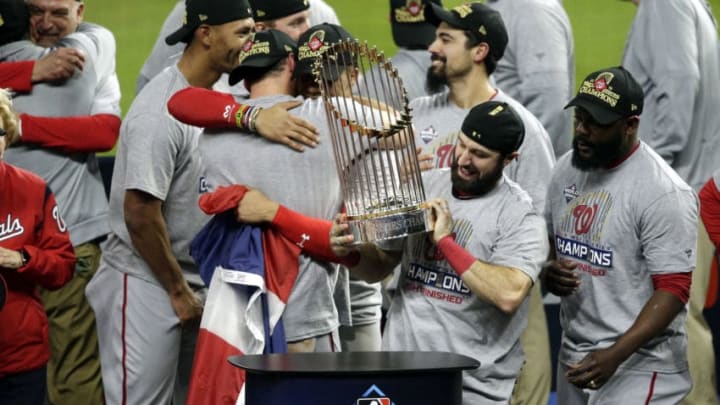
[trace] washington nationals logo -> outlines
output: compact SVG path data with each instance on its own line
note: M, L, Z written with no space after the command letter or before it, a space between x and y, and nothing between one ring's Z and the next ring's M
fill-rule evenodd
M585 234L589 232L597 214L599 205L595 204L591 206L587 205L577 205L573 211L573 215L575 219L575 234L580 235Z

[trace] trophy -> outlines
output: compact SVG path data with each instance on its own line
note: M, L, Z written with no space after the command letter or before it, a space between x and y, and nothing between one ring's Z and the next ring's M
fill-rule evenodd
M330 46L315 60L313 72L321 92L327 115L334 154L343 193L350 231L357 243L387 240L429 230L430 209L425 205L425 194L416 153L415 141L406 91L397 72L381 51L355 40L345 39Z

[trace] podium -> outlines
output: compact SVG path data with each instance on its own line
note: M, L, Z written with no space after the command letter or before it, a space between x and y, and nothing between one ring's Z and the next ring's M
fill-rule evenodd
M346 352L342 353L299 353L233 356L228 359L231 364L246 370L246 405L449 405L462 405L462 371L478 368L481 363L471 358L453 353L437 352Z

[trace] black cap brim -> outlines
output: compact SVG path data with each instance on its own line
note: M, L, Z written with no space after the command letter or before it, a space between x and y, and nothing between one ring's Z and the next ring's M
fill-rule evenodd
M443 8L444 7L434 4L429 4L430 7L425 7L425 15L426 21L434 26L439 26L441 22L445 22L454 27L463 27L463 23L459 16L452 12Z
M580 107L589 113L598 124L605 125L610 124L624 117L599 105L596 101L587 99L579 95L578 95L567 104L564 108L566 109L570 107Z
M180 42L188 43L191 35L192 35L196 27L191 27L188 25L183 25L181 28L166 37L165 41L167 45L174 45Z

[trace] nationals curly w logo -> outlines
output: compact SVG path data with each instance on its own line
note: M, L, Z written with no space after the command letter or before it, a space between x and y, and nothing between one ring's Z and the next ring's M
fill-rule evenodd
M585 234L589 232L597 214L599 205L595 204L591 206L587 205L579 205L575 207L573 211L573 215L575 219L575 234L580 235Z

